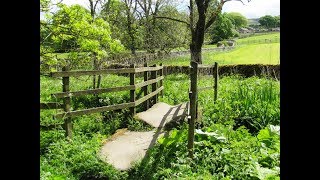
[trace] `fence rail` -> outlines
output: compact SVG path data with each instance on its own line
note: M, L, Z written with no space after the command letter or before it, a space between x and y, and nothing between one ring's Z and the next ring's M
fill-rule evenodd
M245 40L241 40L237 42L235 43L239 45L248 44L254 44L269 43L278 43L280 42L280 38L274 38L270 39L257 39Z
M63 104L62 104L58 102L40 102L40 109L61 109L63 108Z
M158 66L160 67L149 67L131 68L112 69L95 70L77 71L69 71L55 72L51 72L50 75L52 77L72 77L87 75L93 75L112 74L116 74L131 73L135 73L149 71L156 71L162 69L162 66Z
M113 69L94 70L86 71L68 71L67 67L63 67L63 71L59 72L51 72L50 75L52 77L62 77L62 86L63 92L55 93L51 94L52 97L57 98L63 98L63 104L54 102L44 103L40 103L40 109L63 109L64 111L55 115L56 118L63 118L65 122L64 123L64 127L66 132L66 136L72 138L72 126L71 119L72 117L101 112L129 108L133 117L136 112L136 107L144 102L144 109L146 110L153 104L158 103L158 96L164 90L163 83L163 67L161 63L160 66L154 65L149 67L146 63L144 67L135 68L135 65L131 64L129 68ZM70 91L69 86L70 82L68 77L74 77L88 75L115 74L121 74L124 73L129 73L130 85L118 87L103 88L84 90L74 91ZM130 102L99 107L95 107L91 108L72 111L71 97L75 97L80 96L91 94L97 94L113 92L118 92L120 91L130 91ZM140 83L135 84L135 74L144 72L144 81ZM136 99L136 89L143 88L144 96L139 99ZM148 85L152 85L152 92L148 93ZM150 78L148 75L149 71L151 74Z

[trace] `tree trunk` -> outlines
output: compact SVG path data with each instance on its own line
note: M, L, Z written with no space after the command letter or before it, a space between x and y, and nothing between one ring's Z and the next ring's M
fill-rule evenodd
M95 56L92 58L94 58L93 63L93 70L94 70L98 69L96 68L97 66L97 62ZM97 88L96 87L96 75L93 75L93 89Z
M128 32L130 39L130 49L132 54L135 54L135 49L136 51L135 44L135 38L133 33L132 24L131 18L130 16L130 12L131 11L127 10L127 24Z
M196 48L190 48L191 57L191 61L197 62L198 64L202 64L202 52L200 47L200 49Z
M97 85L96 88L100 88L101 83L102 79L102 75L100 75L102 74L98 75ZM97 70L101 70L101 61L98 65Z

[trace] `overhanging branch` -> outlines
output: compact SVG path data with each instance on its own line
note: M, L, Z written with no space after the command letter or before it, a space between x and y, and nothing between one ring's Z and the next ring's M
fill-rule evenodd
M191 25L187 22L186 21L173 18L169 17L161 16L154 16L155 18L166 19L178 22L184 23L188 25L189 26Z
M241 0L224 0L223 3L230 1L239 1L244 5L246 4ZM247 0L249 2L252 0Z
M219 13L220 13L225 2L230 1L232 0L224 0L226 1L221 0L216 10L216 11L213 12L211 16L210 16L208 21L206 22L205 29L206 30L211 26L216 19Z

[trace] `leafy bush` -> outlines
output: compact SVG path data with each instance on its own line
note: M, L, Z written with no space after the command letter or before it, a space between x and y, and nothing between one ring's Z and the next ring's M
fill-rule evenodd
M101 144L102 144L102 141L105 137L99 134L95 134L92 138L86 138L83 136L74 136L71 142L67 141L69 140L63 139L55 142L50 145L48 153L40 158L40 176L44 179L53 179L59 177L63 179L122 179L124 174L114 169L111 165L107 165L99 159L97 154Z

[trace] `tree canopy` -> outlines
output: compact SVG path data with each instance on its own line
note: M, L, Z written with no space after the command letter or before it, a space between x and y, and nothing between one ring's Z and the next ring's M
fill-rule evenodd
M209 33L211 38L211 42L214 43L216 43L222 40L224 40L234 36L236 34L235 27L232 20L228 14L229 13L222 13L224 14L220 14L215 22L211 28L209 28Z
M266 15L261 17L260 16L259 21L260 25L265 27L268 28L272 28L279 27L280 25L280 16L274 16L274 17L270 15Z
M97 18L93 19L89 11L80 5L76 5L68 6L64 4L58 4L59 10L53 15L47 17L45 21L42 21L42 26L41 43L42 49L50 48L52 52L69 53L69 58L85 53L85 56L94 58L98 60L109 56L115 53L122 52L124 48L120 41L111 37L111 33L109 23L105 21L101 18Z
M247 18L240 13L236 12L231 12L226 14L232 22L236 29L243 27L246 27L248 25L248 21Z

